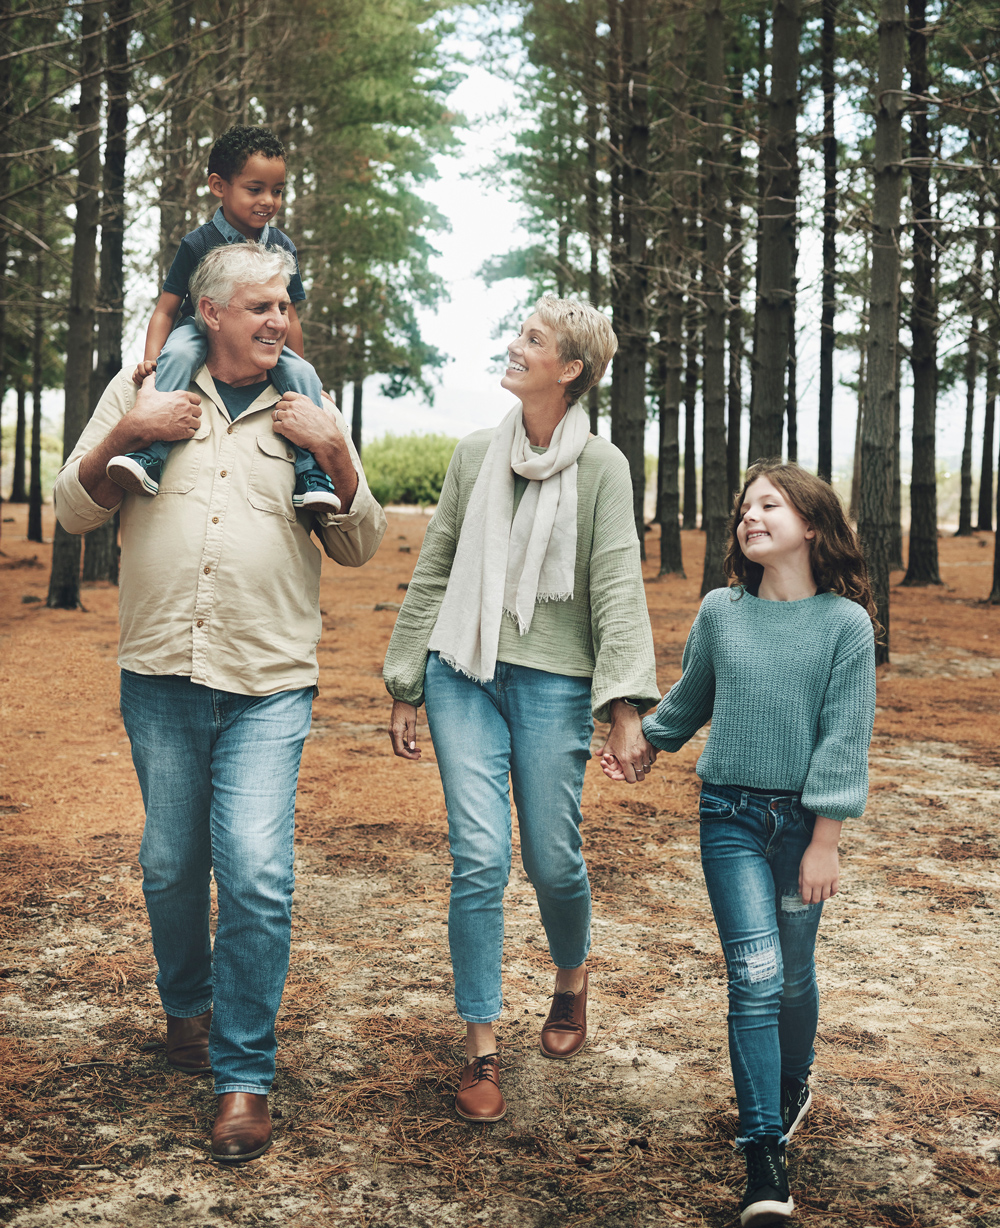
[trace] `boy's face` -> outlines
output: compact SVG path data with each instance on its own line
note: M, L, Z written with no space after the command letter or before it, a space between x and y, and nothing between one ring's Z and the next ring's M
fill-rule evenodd
M280 158L269 158L260 153L254 153L247 160L243 168L228 181L215 173L209 175L208 183L211 193L221 201L224 215L229 223L247 238L256 238L265 225L273 220L279 211L285 186L286 173L284 160Z

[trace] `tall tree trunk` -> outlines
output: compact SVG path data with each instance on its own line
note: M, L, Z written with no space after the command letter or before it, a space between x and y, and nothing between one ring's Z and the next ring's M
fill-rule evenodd
M956 536L972 536L972 468L973 428L976 391L980 367L979 313L982 303L982 275L986 241L985 220L985 209L981 200L977 215L974 272L972 280L973 306L970 323L965 368L966 398L966 415L961 465L959 523Z
M609 29L606 45L606 69L608 133L609 223L609 303L616 330L622 318L622 296L621 273L625 260L622 221L623 135L623 20L621 0L607 0L607 17ZM617 356L612 367L612 376L609 397L609 410L612 423L619 418L622 387L622 365Z
M100 40L102 4L92 0L82 8L80 59L81 87L78 115L78 175L75 208L74 241L68 310L64 394L64 423L63 460L67 460L86 423L91 408L90 389L93 356L96 288L96 257L100 176ZM57 523L53 547L52 567L47 602L51 608L75 609L79 606L80 560L80 536L69 534Z
M788 354L786 368L786 402L785 407L786 433L786 452L788 461L798 461L797 382L797 340L796 336L797 278L796 274L798 249L796 238L793 254L793 272L790 303L788 342Z
M600 254L603 238L600 213L600 190L598 172L598 145L600 118L598 99L595 92L599 79L598 56L597 9L595 0L588 0L586 9L588 57L588 77L586 111L587 155L586 200L586 217L590 258L588 288L591 305L599 308L602 304ZM595 386L588 391L588 405L591 434L598 435L599 389Z
M12 149L12 124L13 114L11 80L13 60L6 54L0 63L0 197L6 197L10 186L11 159L7 155ZM6 330L6 293L0 293L0 408L3 402L8 382ZM0 284L7 285L7 268L9 248L9 230L6 224L0 223ZM9 43L9 26L12 20L11 0L0 0L0 44L6 49ZM23 446L21 456L21 486L23 490ZM15 474L18 454L15 446ZM2 516L0 516L0 531L2 531Z
M926 0L909 0L909 20L910 92L915 98L911 111L910 157L910 196L914 224L911 321L911 365L913 381L912 464L910 491L910 525L907 570L902 583L910 587L941 583L938 564L936 474L937 323L933 220L930 187L930 165L931 151L926 96L930 83L927 59L927 27Z
M762 223L768 178L765 159L762 154L767 133L768 81L769 56L767 43L768 15L765 10L759 14L757 25L757 81L755 93L757 129L757 164L756 187L757 194L754 245L755 252L754 271L754 308L751 347L750 376L750 407L755 404L757 397L756 391L759 366L759 338L761 279ZM750 451L753 441L752 432L748 432L747 467L760 458Z
M193 99L189 68L191 59L191 20L192 0L179 0L170 10L172 48L169 67L172 78L171 101L165 125L162 184L162 193L159 201L160 225L159 279L161 284L180 243L188 229L189 163L189 148Z
M860 518L860 491L863 417L867 376L867 331L864 324L864 312L862 312L862 319L859 331L857 401L857 409L855 429L850 506L850 515L857 522Z
M889 570L902 570L904 566L902 550L903 540L902 525L901 438L901 383L902 349L898 342L897 331L896 378L893 405L892 481L891 520L892 527L889 556Z
M881 663L889 660L889 578L892 535L893 426L896 389L899 273L899 238L902 183L902 82L906 47L905 0L880 0L878 40L878 76L875 100L876 126L872 229L871 307L868 346L867 388L862 433L861 511L858 528L865 550L879 618L885 634L876 647L876 662Z
M703 371L703 499L702 522L706 535L701 595L726 584L724 561L727 541L728 499L725 403L726 381L725 356L726 307L724 293L725 277L724 184L722 132L725 83L724 24L721 0L705 0L706 135L705 152L707 167L702 211L705 235L704 283L705 287L705 351Z
M685 432L683 504L683 528L688 529L697 529L697 464L695 431L699 369L698 310L694 294L688 294L685 313L685 352L684 387ZM692 290L695 282L692 276Z
M986 391L980 483L978 500L977 531L990 532L993 526L993 460L996 407L998 388L1000 381L1000 354L998 350L998 336L1000 332L1000 209L994 217L994 244L992 266L992 315L987 334L989 340L987 352ZM1000 483L996 488L1000 495Z
M778 457L782 450L782 410L785 403L785 382L793 289L794 268L797 150L796 130L801 12L800 0L774 0L773 31L768 127L761 153L766 176L761 221L757 367L750 424L750 454L754 457Z
M36 283L37 297L34 315L34 333L32 343L32 421L29 485L27 537L29 541L43 543L42 516L41 459L43 368L43 321L41 304L42 248L37 253Z
M990 604L1000 604L1000 531L998 531L994 540L994 558L993 575L991 592L988 599ZM1000 483L997 485L997 505L996 509L998 526L1000 526ZM998 457L998 468L1000 468L1000 457Z
M364 376L356 375L353 381L352 414L352 441L360 457L362 446L362 409Z
M620 344L616 365L621 379L621 398L611 424L611 440L629 460L632 480L634 515L641 553L645 557L643 508L645 488L644 439L646 418L646 373L649 341L648 272L648 149L649 145L648 92L649 31L648 0L623 0L622 33L623 88L622 92L623 134L622 209L623 263L620 276L621 296L619 308L624 328L616 328Z
M822 298L820 332L820 357L818 431L818 475L826 481L832 480L832 418L833 414L836 293L837 180L838 146L835 133L834 113L835 93L836 27L838 0L822 0L821 71L821 86L823 98L823 149L824 183L822 259Z
M129 82L128 43L130 26L131 0L110 0L108 7L109 28L106 33L107 133L103 174L97 357L92 398L95 403L102 391L121 369L124 304L125 173ZM118 582L118 516L85 537L83 580L101 580Z
M658 464L661 540L660 574L684 574L679 529L679 420L683 364L683 319L687 250L685 228L687 201L688 136L687 115L688 0L679 0L673 7L672 68L669 79L671 123L670 138L669 203L666 256L663 262L665 315L661 322L663 376L661 405L661 449Z
M23 374L19 373L15 381L16 399L16 419L11 493L9 503L27 503L26 474L26 386Z
M744 269L743 238L743 201L745 186L742 151L744 112L743 78L739 75L733 94L733 135L731 139L730 174L730 243L728 292L729 298L728 335L729 370L728 377L727 484L730 495L740 488L743 366L743 291Z

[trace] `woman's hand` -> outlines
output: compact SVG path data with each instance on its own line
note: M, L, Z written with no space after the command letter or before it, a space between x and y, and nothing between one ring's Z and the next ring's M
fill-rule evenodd
M643 781L657 756L657 751L646 739L642 731L641 720L636 709L617 698L611 705L612 722L608 738L600 753L602 770L609 779L634 783Z
M799 890L804 904L816 904L831 898L839 890L839 862L838 845L842 827L842 822L817 815L812 839L801 860L799 871Z
M416 706L394 699L390 724L390 736L393 752L396 756L411 760L419 760L422 752L417 748L416 735L417 711Z

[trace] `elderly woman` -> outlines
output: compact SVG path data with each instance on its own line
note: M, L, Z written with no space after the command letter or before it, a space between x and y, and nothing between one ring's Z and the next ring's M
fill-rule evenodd
M416 710L423 701L443 784L453 862L449 932L458 1013L467 1025L466 1060L455 1105L460 1116L473 1121L497 1121L505 1115L493 1026L502 1008L503 897L511 865L510 785L516 804L524 870L534 887L556 975L553 1002L540 1036L543 1055L566 1060L579 1051L586 1040L587 958L590 945L591 896L580 836L581 796L594 719L612 722L604 752L617 758L626 781L643 780L656 754L641 732L640 713L658 702L653 646L643 590L629 466L609 442L591 435L580 397L601 378L618 345L606 317L587 304L544 297L508 347L509 363L501 383L520 400L497 428L468 435L456 448L390 643L383 673L393 704L390 739L396 756L417 760Z

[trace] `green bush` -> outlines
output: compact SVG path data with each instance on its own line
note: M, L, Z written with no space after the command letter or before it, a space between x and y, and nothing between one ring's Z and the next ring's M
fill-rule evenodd
M364 447L363 464L370 488L380 504L414 504L423 505L437 503L448 465L458 440L449 436L434 434L413 434L402 436L388 434Z

